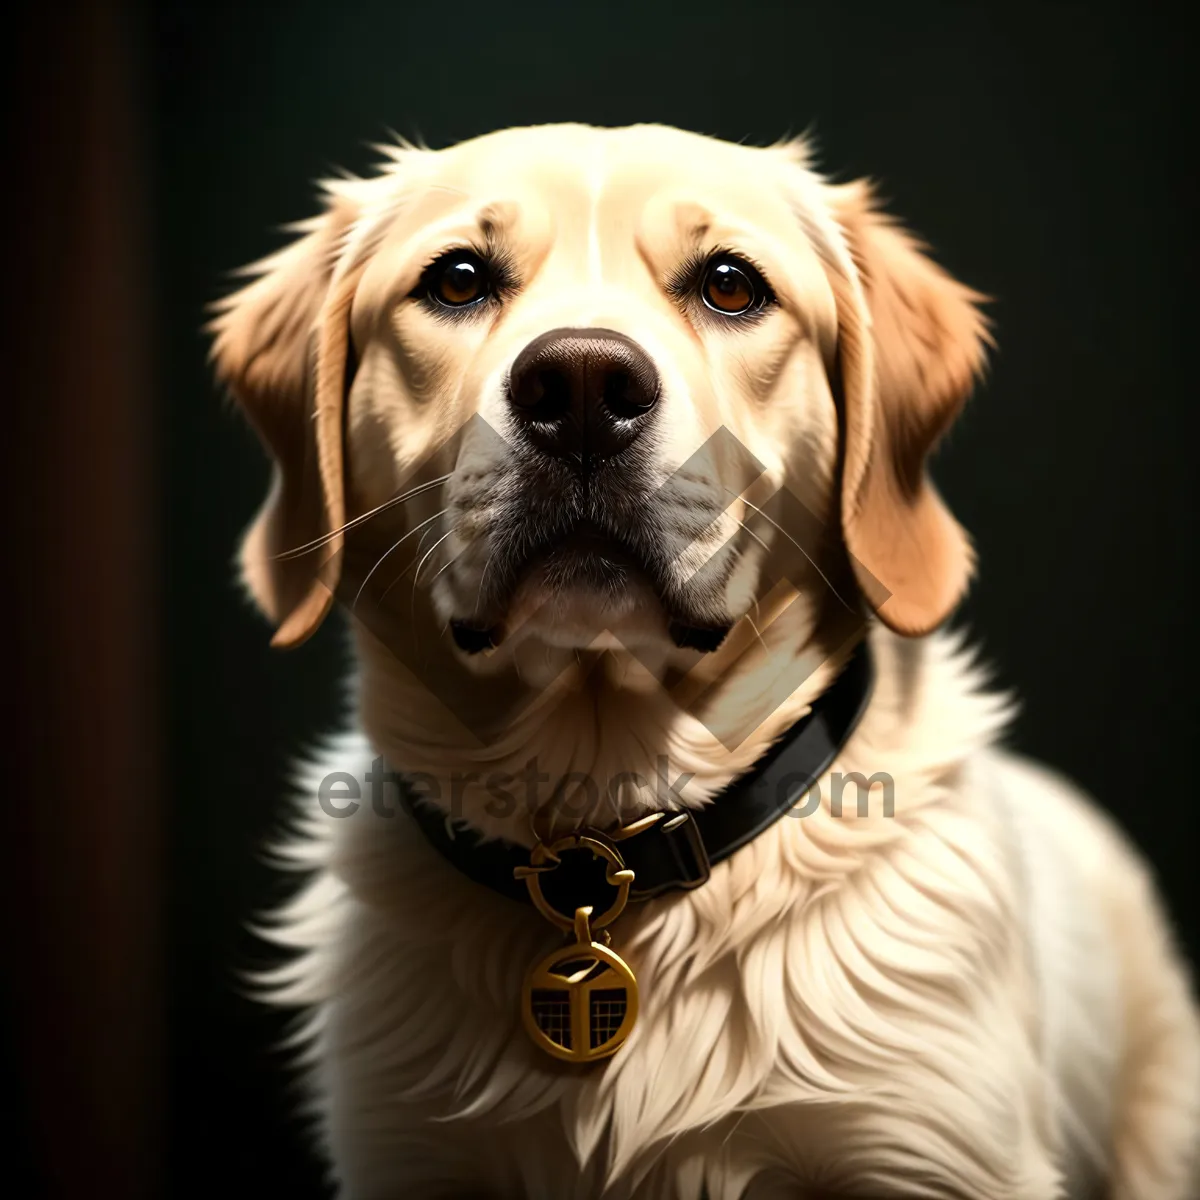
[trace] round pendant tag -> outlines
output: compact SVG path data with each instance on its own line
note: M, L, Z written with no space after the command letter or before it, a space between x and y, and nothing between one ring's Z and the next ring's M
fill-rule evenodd
M637 982L631 969L619 956L601 943L581 940L572 945L560 948L540 961L528 972L523 989L522 1017L529 1035L542 1050L559 1059L575 1063L587 1063L613 1055L624 1043L636 1022L638 1007Z

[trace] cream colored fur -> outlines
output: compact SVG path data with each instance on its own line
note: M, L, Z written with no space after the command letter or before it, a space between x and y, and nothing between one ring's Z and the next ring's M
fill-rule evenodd
M336 548L344 522L388 500L420 457L474 413L501 427L504 371L531 336L558 325L610 325L645 344L664 378L666 413L656 468L665 476L722 425L765 465L764 493L786 485L843 536L807 576L751 605L754 580L775 543L743 547L725 596L736 624L725 644L696 669L709 701L703 713L664 686L675 660L650 600L606 611L616 638L590 638L586 596L551 605L487 659L466 661L445 644L426 648L455 693L486 708L525 687L530 705L483 746L366 625L354 624L356 714L350 731L317 753L298 781L293 834L279 855L313 879L263 930L297 956L269 982L273 999L309 1013L297 1038L317 1127L344 1200L450 1197L708 1200L839 1197L1194 1200L1200 1127L1200 1020L1145 867L1113 826L1067 783L996 748L1008 711L955 638L933 632L966 585L970 547L923 474L924 457L959 408L983 354L976 296L938 271L856 186L832 187L812 171L799 147L750 150L658 128L602 132L571 126L508 132L440 152L400 150L377 179L334 183L330 211L225 305L216 323L216 361L278 463L277 487L243 549L247 584L287 645L305 638L332 603L327 584L275 555L314 539ZM718 868L703 888L630 908L612 932L640 981L642 1010L630 1042L602 1066L569 1069L535 1050L518 1022L521 978L558 937L535 912L495 896L449 868L402 813L328 818L315 803L320 779L337 770L364 779L374 758L447 781L453 773L515 770L533 756L552 781L538 794L552 826L623 821L656 806L652 789L627 787L582 815L553 784L570 773L654 775L658 756L692 778L674 803L700 807L759 756L832 680L849 650L829 622L848 596L866 605L879 679L865 718L821 781L823 802L809 817L785 817ZM672 257L717 239L763 261L781 302L769 320L735 337L691 327L661 292ZM488 323L438 327L408 298L423 262L470 227L505 238L523 274L518 295ZM411 595L445 621L482 588L490 504L479 484L509 468L483 445L466 444L448 486L458 516L436 558L438 582ZM830 811L830 772L890 773L896 813ZM456 795L456 811L476 829L531 844L529 813L496 815L478 782ZM751 489L714 525L704 560L754 511ZM762 706L784 666L811 662L805 682ZM711 732L726 717L750 731L730 749ZM711 484L729 468L716 459L696 469ZM541 597L519 594L513 604L536 613Z

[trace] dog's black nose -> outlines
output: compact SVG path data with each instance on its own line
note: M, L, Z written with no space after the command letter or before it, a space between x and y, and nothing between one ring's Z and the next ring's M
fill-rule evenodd
M561 328L544 333L527 345L514 362L509 381L509 398L513 413L526 434L540 449L567 460L582 470L629 447L643 432L660 395L660 381L652 360L636 342L622 334L604 328Z

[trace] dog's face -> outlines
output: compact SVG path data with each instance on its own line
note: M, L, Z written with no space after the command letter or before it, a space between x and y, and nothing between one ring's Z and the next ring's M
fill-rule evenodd
M330 207L293 246L262 265L261 278L228 300L215 324L217 364L277 460L277 485L247 539L242 559L251 590L287 644L304 639L328 609L334 581L297 550L320 541L324 560L342 547L343 526L412 491L439 498L431 516L390 525L418 556L414 577L464 656L529 638L573 651L614 633L625 644L709 650L763 598L766 579L858 588L893 628L917 634L940 622L961 592L971 567L966 540L924 478L924 458L959 406L980 362L983 327L971 294L932 266L905 235L876 214L864 186L831 187L807 169L797 146L755 150L655 126L616 130L553 126L502 132L438 152L404 149L378 178L329 184ZM794 501L787 521L771 517L766 501L784 493ZM396 537L373 547L373 573Z

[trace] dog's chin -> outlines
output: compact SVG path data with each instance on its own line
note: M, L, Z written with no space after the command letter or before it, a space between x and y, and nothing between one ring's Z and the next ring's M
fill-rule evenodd
M626 564L584 555L570 560L559 555L532 568L517 584L499 620L489 622L469 619L451 622L451 630L459 649L469 656L505 645L535 641L550 647L566 649L611 649L670 644L670 622L655 589L642 574Z
M652 572L627 549L585 530L534 558L520 575L501 616L496 621L451 620L451 630L458 649L468 656L532 640L556 649L613 649L665 651L681 649L708 651L716 649L730 626L722 622L692 621L669 611L652 579Z
M551 647L584 649L598 649L663 644L669 640L667 616L651 584L634 572L615 573L608 564L584 563L579 571L563 579L558 571L539 573L520 584L509 608L504 624L514 637L537 640Z

